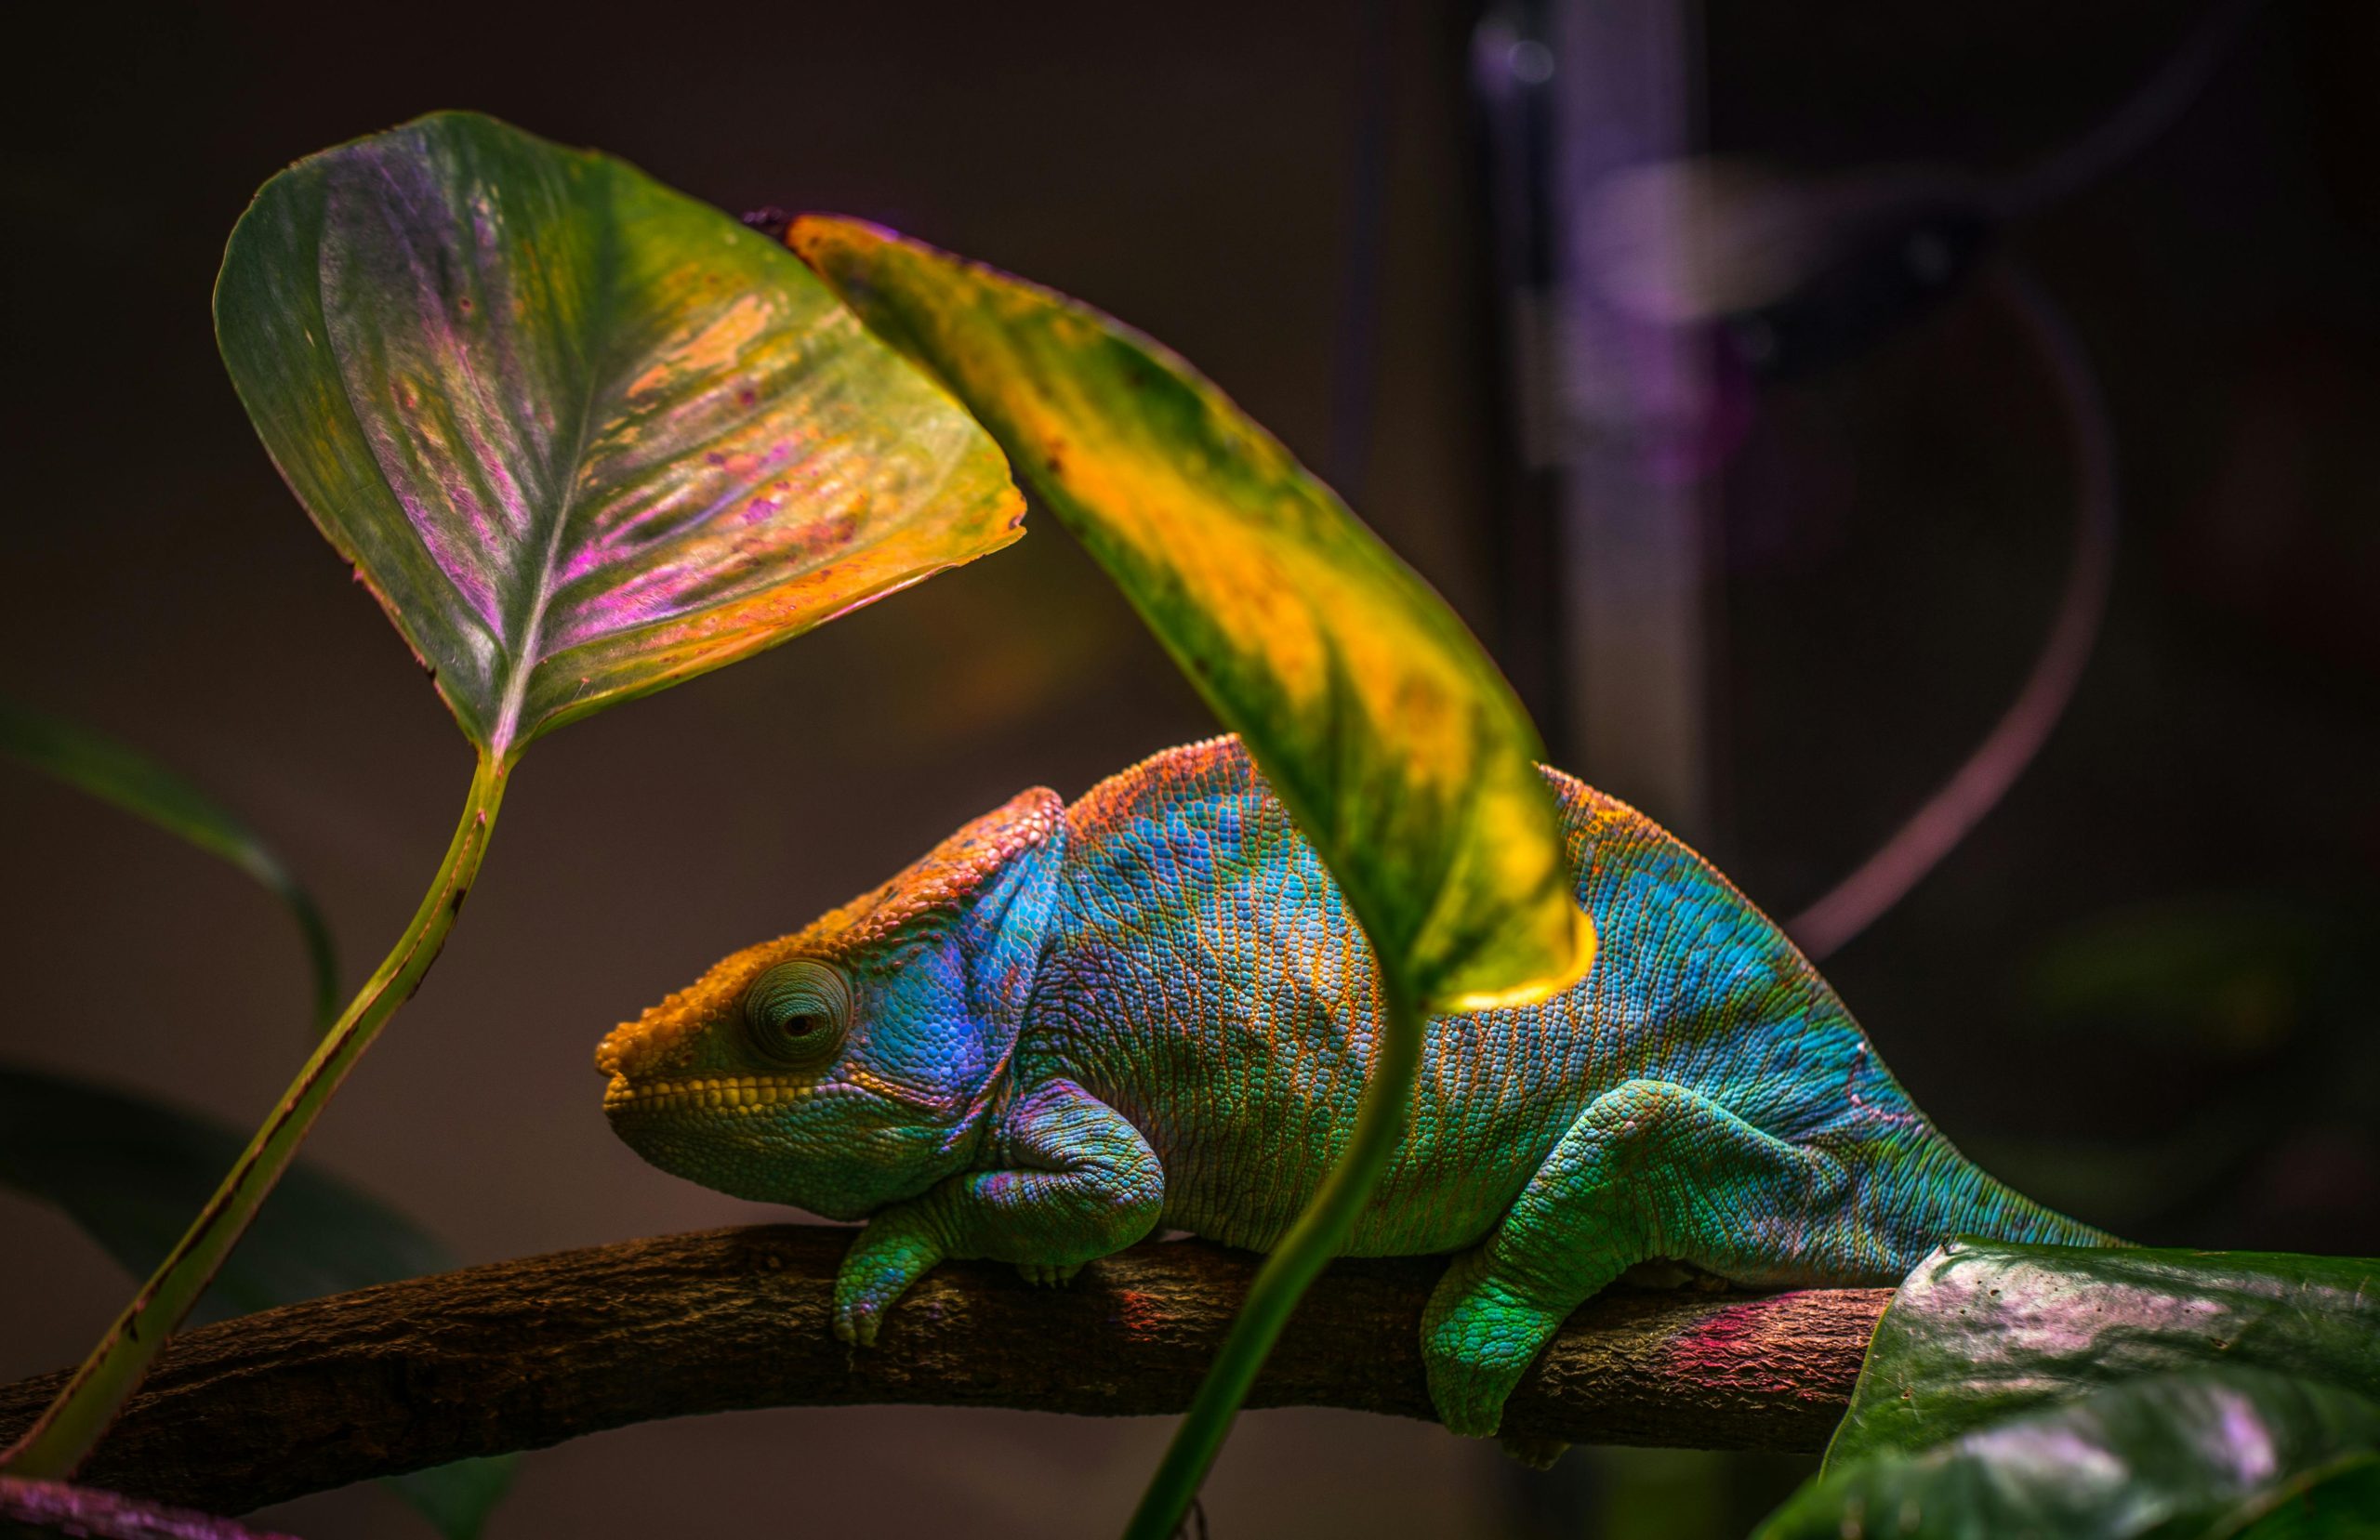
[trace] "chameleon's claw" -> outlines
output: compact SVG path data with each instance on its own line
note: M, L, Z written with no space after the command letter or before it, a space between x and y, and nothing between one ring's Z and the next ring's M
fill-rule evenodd
M1056 1287L1069 1284L1085 1264L1044 1264L1029 1262L1020 1262L1015 1265L1027 1283L1036 1286Z

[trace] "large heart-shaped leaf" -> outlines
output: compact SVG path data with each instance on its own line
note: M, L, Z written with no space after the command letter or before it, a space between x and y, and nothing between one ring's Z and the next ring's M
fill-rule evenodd
M2380 1403L2337 1387L2238 1367L2138 1378L2064 1405L1991 1425L1920 1453L1884 1452L1831 1471L1801 1490L1758 1532L1757 1540L1996 1540L2015 1535L2048 1540L2227 1540L2230 1536L2373 1535L2380 1524Z
M320 527L377 594L473 741L500 757L558 724L726 663L1017 537L1023 507L997 449L967 415L866 331L813 276L774 243L605 155L565 150L475 113L442 113L307 158L267 183L232 233L215 297L218 336L230 372L267 448Z
M1384 976L1428 1009L1469 1009L1540 998L1575 981L1592 957L1593 933L1577 908L1551 797L1535 767L1540 740L1508 686L1453 612L1285 450L1181 358L1103 314L1047 290L862 223L811 216L794 223L786 238L876 331L940 378L989 428L1051 510L1102 563L1220 717L1241 733L1270 783L1327 861L1373 943Z
M144 1276L165 1257L242 1152L245 1136L208 1117L121 1092L19 1066L0 1066L0 1183L62 1210L134 1276ZM456 1263L443 1246L394 1208L302 1160L291 1165L195 1309L200 1319L216 1319L450 1269ZM470 1540L509 1484L513 1456L463 1461L391 1479L390 1484L452 1540Z
M2380 1260L2275 1254L2037 1246L1961 1240L1936 1252L1907 1277L1877 1327L1845 1416L1827 1454L1828 1470L1879 1452L1917 1450L2003 1418L2140 1375L2243 1363L2294 1377L2327 1381L2380 1401Z

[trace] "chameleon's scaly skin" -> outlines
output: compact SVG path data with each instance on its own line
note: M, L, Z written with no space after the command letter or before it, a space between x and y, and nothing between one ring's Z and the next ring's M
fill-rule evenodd
M1050 1283L1163 1225L1263 1250L1277 1242L1348 1141L1381 1015L1369 949L1332 882L1234 738L1168 751L1102 783L1071 808L1039 789L975 822L892 881L789 937L742 951L606 1039L597 1054L614 1127L655 1165L736 1194L868 1221L837 1283L837 1331L865 1344L900 1293L944 1257L1000 1257ZM1893 1283L1951 1232L2091 1244L2109 1237L2034 1205L1970 1165L1910 1103L1832 992L1778 929L1694 853L1634 810L1549 770L1600 951L1587 978L1545 1004L1431 1021L1409 1127L1347 1248L1356 1255L1456 1253L1422 1323L1432 1394L1448 1428L1488 1435L1518 1377L1563 1318L1632 1263L1673 1257L1749 1285ZM804 1017L800 1048L772 1035L762 976L798 957L832 964L849 991L840 1015Z

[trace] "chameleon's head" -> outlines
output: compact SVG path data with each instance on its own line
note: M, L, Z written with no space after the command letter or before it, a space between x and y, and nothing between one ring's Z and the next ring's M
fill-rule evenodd
M1064 834L1064 808L1054 792L1037 788L966 826L897 877L792 935L740 951L602 1040L595 1063L607 1081L603 1105L615 1133L654 1165L740 1197L791 1204L837 1219L854 1218L922 1191L967 1163L1014 1043L1055 896Z

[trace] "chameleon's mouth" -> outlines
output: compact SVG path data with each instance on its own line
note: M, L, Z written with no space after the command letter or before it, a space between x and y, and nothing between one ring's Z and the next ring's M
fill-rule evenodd
M811 1084L784 1081L769 1076L701 1077L669 1081L639 1083L617 1072L608 1080L603 1098L603 1109L607 1116L698 1111L749 1114L809 1097L817 1088Z

